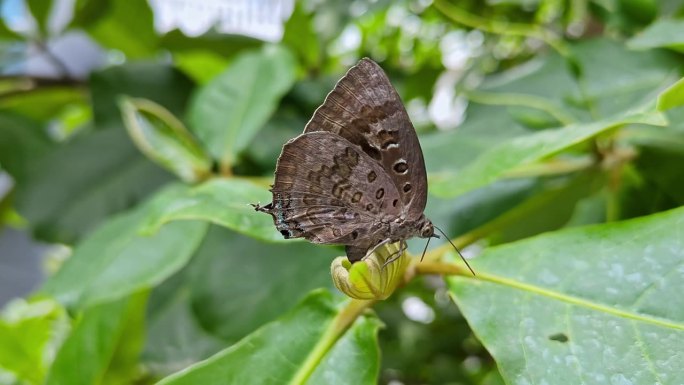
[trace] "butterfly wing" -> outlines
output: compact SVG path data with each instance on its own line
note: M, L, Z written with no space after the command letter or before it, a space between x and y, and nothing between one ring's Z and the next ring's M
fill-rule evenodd
M304 133L322 131L334 133L344 138L378 164L390 178L392 183L400 194L401 210L408 220L415 220L421 217L427 200L427 180L422 151L414 128L399 96L382 69L372 60L364 58L355 66L351 68L328 95L306 126Z
M365 251L383 238L383 219L394 218L399 215L401 196L380 165L345 139L329 132L313 132L303 134L285 144L276 168L276 178L272 190L273 202L259 209L272 215L277 229L287 238L303 237L315 243L352 245Z

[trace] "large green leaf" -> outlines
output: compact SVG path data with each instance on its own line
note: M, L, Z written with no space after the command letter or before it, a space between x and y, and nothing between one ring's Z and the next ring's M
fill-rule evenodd
M631 123L658 124L664 124L664 116L656 113L640 114L623 118L571 125L558 129L541 131L527 136L515 138L509 141L496 146L485 152L458 173L451 175L444 173L431 179L430 192L443 197L456 196L488 184L505 177L507 172L511 172L517 168L535 163L594 137L604 132L619 126Z
M36 235L43 239L68 243L73 242L110 215L130 207L171 179L171 176L146 159L131 143L124 130L111 129L92 132L85 132L73 138L69 142L54 148L47 154L31 164L25 183L19 185L17 199L18 211L28 220Z
M80 314L72 331L57 353L45 385L72 385L117 384L129 383L139 376L137 360L142 344L144 325L144 308L146 296L139 294L131 297L93 307ZM74 363L78 363L78 370L75 369Z
M312 294L294 309L277 320L261 328L229 348L207 359L163 380L159 384L173 385L190 384L268 384L376 384L378 380L379 356L376 339L379 322L371 316L360 316L347 330L342 319L346 314L340 311L340 306L329 293L320 291Z
M232 165L238 155L249 143L258 130L262 128L276 108L281 97L291 88L295 78L295 62L291 54L284 48L276 46L269 46L262 50L245 53L238 56L226 71L200 89L193 101L189 114L190 125L214 157L225 167Z
M264 324L273 320L296 304L313 288L332 287L329 274L331 261L342 251L301 242L286 244L271 244L257 241L251 238L217 226L212 226L199 249L185 269L154 290L148 317L151 331L145 354L145 362L153 367L155 372L166 374L203 359L237 341Z
M293 242L286 244L272 244L257 241L251 238L216 226L211 228L204 242L194 257L186 279L196 316L204 329L228 341L236 341L263 324L272 320L296 304L305 294L314 289L324 287L332 287L329 273L331 263L335 256L342 254L342 250L301 242ZM264 306L252 306L252 304L264 304Z
M99 227L75 248L73 254L53 277L47 281L43 290L67 304L83 306L123 297L139 290L156 285L185 265L205 235L207 223L195 221L181 221L168 224L160 228L154 233L142 233L142 225L149 214L148 206L144 205L135 211L114 217ZM174 190L172 186L165 191Z
M566 230L491 249L472 262L478 278L456 277L448 279L455 300L476 334L497 361L503 377L511 384L599 384L608 383L631 384L679 384L684 382L684 358L681 347L684 343L684 285L684 208L627 221Z
M216 178L194 187L188 186L170 191L154 200L154 209L147 221L147 226L153 231L162 225L171 221L185 219L192 219L208 221L256 238L269 241L284 241L282 235L276 230L271 217L262 213L256 212L250 204L267 202L271 200L271 195L266 188L246 180L233 178L228 179Z

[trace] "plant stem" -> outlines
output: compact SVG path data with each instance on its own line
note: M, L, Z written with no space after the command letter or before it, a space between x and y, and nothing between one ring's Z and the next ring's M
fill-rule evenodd
M219 172L222 177L229 177L233 176L232 168L231 168L230 164L222 162L221 162L219 166Z
M290 383L292 385L305 384L328 352L344 334L358 317L368 308L373 305L376 301L372 300L362 300L352 299L340 310L324 334L295 375Z
M50 50L48 44L42 40L38 39L34 41L34 42L40 51L45 55L46 59L54 65L56 69L59 73L60 77L71 78L71 74L68 68L65 63Z

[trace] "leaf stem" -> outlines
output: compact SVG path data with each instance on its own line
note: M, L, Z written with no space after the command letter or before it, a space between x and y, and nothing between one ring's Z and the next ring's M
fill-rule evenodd
M684 330L684 323L665 319L637 312L631 309L623 309L614 307L590 300L570 295L547 288L526 283L513 279L486 273L479 273L477 277L479 280L512 288L561 301L608 314L673 329Z
M470 277L474 277L469 270L458 265L453 263L438 262L428 261L424 261L424 262L416 264L414 268L414 274L428 274L451 275L458 275Z
M290 382L291 385L296 385L305 384L328 352L344 334L358 317L367 309L373 305L376 301L372 300L362 300L352 299L340 310L327 329L321 338Z
M229 177L233 176L232 168L230 164L223 162L221 162L219 166L219 171L221 176L224 177Z
M567 174L587 169L594 166L597 162L596 158L590 155L589 156L585 156L568 159L554 159L541 163L534 163L515 168L504 174L504 176L508 178L515 178L532 177L554 175Z
M546 98L539 97L534 95L525 94L492 92L474 91L468 91L466 94L469 100L482 104L493 105L522 106L533 108L546 112L563 125L569 125L575 123L575 119L563 109L559 108Z

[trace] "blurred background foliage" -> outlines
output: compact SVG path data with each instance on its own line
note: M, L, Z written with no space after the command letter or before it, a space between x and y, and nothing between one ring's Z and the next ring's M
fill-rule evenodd
M310 309L328 309L302 319L329 320L345 300L333 289L328 268L340 249L283 241L267 217L253 213L246 203L271 200L267 189L282 144L298 134L339 77L362 56L379 61L398 90L419 133L429 175L430 195L426 214L474 257L489 247L564 228L615 222L672 209L684 204L684 134L680 78L684 45L684 5L674 0L495 0L483 1L411 0L214 1L200 4L188 1L72 0L5 0L0 8L0 218L0 288L5 307L0 323L0 384L148 384L212 356L206 367L215 376L236 367L251 375L276 362L240 364L239 357L267 356L278 330ZM372 308L378 316L363 315L301 383L466 384L522 383L534 369L517 367L498 347L474 318L463 318L473 298L466 283L424 274ZM174 376L167 383L222 383L228 374L216 382ZM566 251L567 258L592 260L589 249ZM667 316L680 339L684 315ZM494 309L504 303L484 300L471 306ZM662 383L676 383L676 375L658 367L666 373ZM263 383L250 377L225 383ZM681 352L668 366L682 368ZM411 242L411 252L420 253L422 243ZM444 246L436 243L430 252L444 254ZM289 356L289 345L275 346Z

